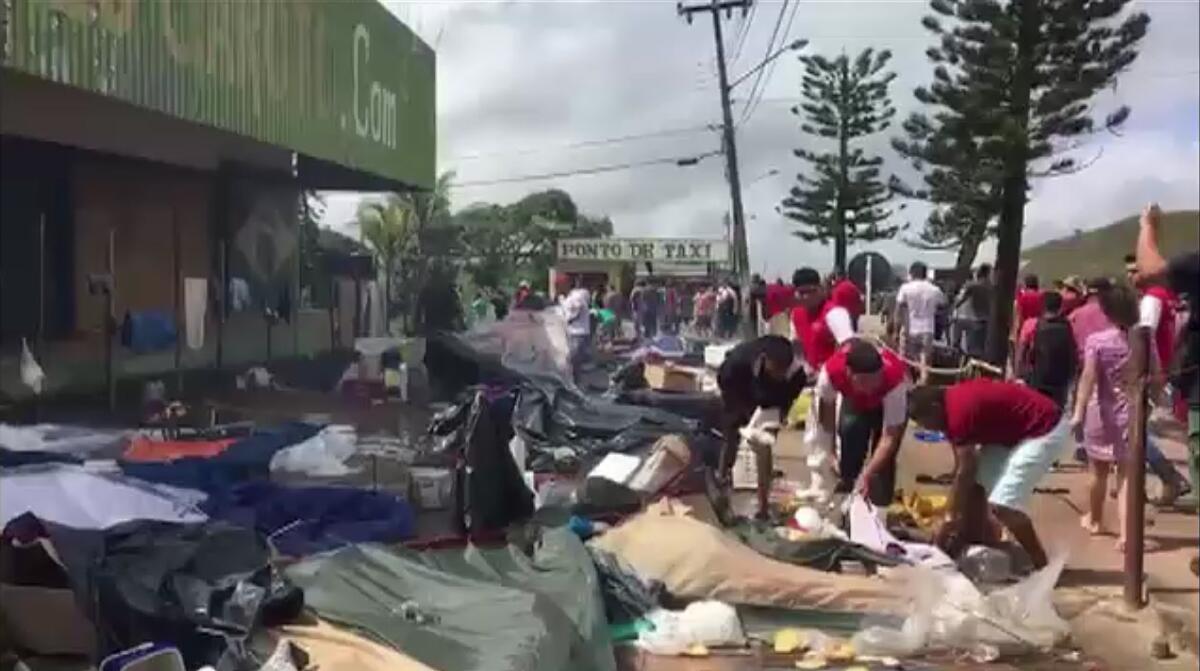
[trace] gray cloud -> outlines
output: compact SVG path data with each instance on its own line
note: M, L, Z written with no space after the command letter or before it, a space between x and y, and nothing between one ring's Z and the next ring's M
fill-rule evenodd
M392 2L388 6L436 48L438 54L439 170L452 169L466 182L695 154L717 148L716 134L705 132L585 148L563 148L573 142L708 124L719 119L711 25L700 19L690 26L676 14L672 0L611 1L605 2ZM1200 4L1141 1L1138 7L1152 15L1151 30L1136 64L1096 106L1101 111L1121 103L1133 105L1133 115L1123 137L1103 137L1103 154L1091 168L1077 175L1037 184L1028 210L1027 240L1038 241L1103 224L1137 211L1146 200L1157 199L1172 207L1196 207L1200 201L1196 146L1200 105L1196 71L1200 64ZM565 188L587 213L612 215L619 235L721 235L729 193L719 156L688 169L667 165L583 177L460 189L453 194L456 207L480 200L510 202L535 189ZM785 275L800 263L828 267L831 250L791 237L791 226L774 211L801 166L791 151L811 139L801 137L789 107L799 91L801 65L790 55L779 58L754 115L737 132L754 269ZM930 69L923 54L930 41L918 22L928 9L925 1L802 2L789 38L809 38L809 50L829 55L870 46L893 50L893 97L901 118L917 107L911 90L928 80ZM741 55L731 68L735 76L761 61L780 2L761 1ZM865 149L885 156L887 170L905 172L909 169L892 154L885 134L867 141ZM328 219L335 223L351 218L356 196L333 197ZM919 254L896 241L870 246L901 262ZM896 217L919 223L926 209L915 203ZM742 19L725 23L731 44ZM461 156L495 152L505 154L464 161ZM743 100L749 92L750 80L734 93ZM775 169L781 174L757 179Z

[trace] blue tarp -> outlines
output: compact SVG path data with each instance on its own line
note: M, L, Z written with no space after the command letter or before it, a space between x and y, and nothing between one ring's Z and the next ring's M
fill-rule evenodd
M268 482L255 482L239 485L227 491L211 493L203 508L212 518L226 520L240 526L251 528L270 538L270 542L280 553L290 556L305 556L350 544L363 542L394 543L413 538L415 529L413 511L407 502L389 494L345 487L290 487Z
M321 429L320 425L297 422L290 422L276 427L257 429L250 435L237 441L219 455L205 458L185 458L166 463L148 463L122 462L121 467L126 474L145 480L205 491L211 494L225 490L241 482L269 477L270 460L279 450L311 438Z

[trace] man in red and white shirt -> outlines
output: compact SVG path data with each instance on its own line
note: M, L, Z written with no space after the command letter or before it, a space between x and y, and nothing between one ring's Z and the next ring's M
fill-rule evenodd
M909 399L913 418L927 428L944 432L955 452L958 465L951 493L951 512L948 523L957 525L969 506L970 493L977 481L985 490L993 513L1027 552L1036 568L1047 565L1047 557L1025 508L1035 488L1061 456L1067 444L1070 426L1058 405L1045 395L1024 384L979 379L960 382L949 387L924 387L916 389Z
M856 491L878 506L887 506L893 501L895 476L895 459L907 422L908 368L899 357L864 340L853 339L840 347L826 362L817 379L815 395L819 402L818 417L826 433L838 435L840 492ZM838 416L836 401L839 395L843 398Z
M840 344L854 336L853 322L850 312L827 295L819 273L813 268L801 268L793 274L793 288L796 299L796 305L791 312L794 337L803 350L806 371L814 377Z

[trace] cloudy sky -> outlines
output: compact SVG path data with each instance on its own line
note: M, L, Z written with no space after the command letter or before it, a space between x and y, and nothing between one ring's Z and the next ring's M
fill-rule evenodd
M488 186L470 186L476 182L702 154L718 148L718 134L705 128L720 120L711 20L700 14L691 26L676 13L674 0L637 0L506 2L384 2L436 49L438 61L438 169L456 171L460 185L452 194L455 209L479 201L510 202L533 190L557 187L568 191L586 213L612 216L618 235L720 237L729 200L721 157L709 157L693 167L660 165L600 174ZM1131 104L1133 113L1120 137L1105 135L1080 155L1096 162L1080 174L1038 182L1027 212L1026 243L1035 243L1105 224L1138 211L1147 200L1157 200L1167 208L1197 208L1200 194L1200 0L1135 0L1132 7L1149 13L1153 22L1136 64L1096 104L1101 113L1119 104ZM762 61L777 21L781 44L800 37L810 41L806 51L832 55L870 47L891 49L896 78L891 91L901 119L917 107L911 89L928 81L930 69L923 53L931 41L918 22L928 9L924 0L798 0L760 0L747 18L736 15L724 23L733 79ZM738 146L753 269L775 276L806 264L829 268L832 250L791 236L792 224L774 211L801 167L791 151L814 141L801 135L789 110L799 92L801 65L790 53L763 70L758 103L747 109L755 76L734 90ZM342 194L331 198L327 221L338 228L352 218L357 196ZM885 169L903 174L908 168L889 150L887 133L870 139L867 148L885 156ZM870 246L900 263L921 254L896 241ZM920 225L921 207L912 205L895 217Z

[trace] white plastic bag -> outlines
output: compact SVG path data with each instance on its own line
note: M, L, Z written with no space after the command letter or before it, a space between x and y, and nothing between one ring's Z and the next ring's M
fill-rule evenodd
M22 351L20 367L20 373L22 382L36 394L40 396L43 390L45 375L44 371L34 357L28 346L26 339L22 338Z
M745 638L736 610L731 606L720 601L707 600L691 603L682 611L655 610L646 615L654 630L641 633L638 642L638 646L654 654L665 655L679 655L695 645L712 646L740 646L745 644Z
M346 425L332 425L326 427L307 440L279 451L273 456L269 466L272 471L283 471L303 474L316 477L332 477L341 476L353 472L344 462L356 451L357 435L354 427Z

